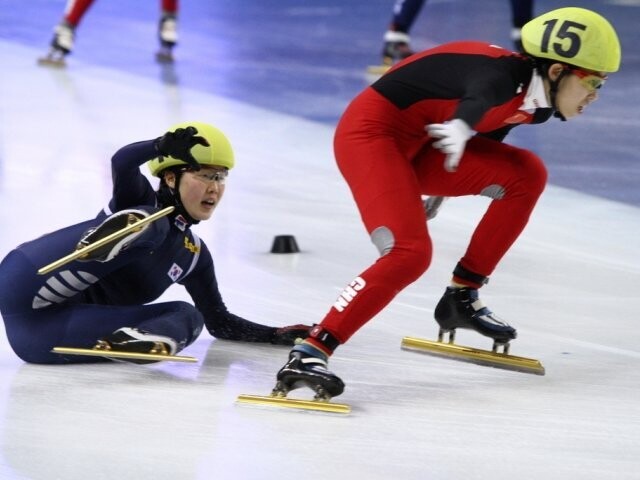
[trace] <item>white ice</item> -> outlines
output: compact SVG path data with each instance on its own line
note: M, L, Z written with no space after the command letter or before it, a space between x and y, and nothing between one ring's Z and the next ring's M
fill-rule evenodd
M548 372L542 377L445 360L400 350L403 335L432 338L437 330L431 314L487 202L480 198L452 199L430 226L435 245L434 261L428 272L336 352L329 365L348 385L339 401L353 406L348 416L240 406L234 402L239 393L268 394L288 348L217 341L205 333L183 353L199 357L199 364L38 366L24 364L12 353L3 330L0 337L0 479L8 479L347 479L640 479L640 330L638 326L640 270L640 210L549 185L526 230L482 292L485 303L519 329L511 353L540 359ZM0 88L0 257L20 242L94 215L110 197L109 157L121 145L158 136L172 123L194 119L213 123L229 134L238 158L224 198L213 220L195 228L213 252L224 298L231 311L256 321L276 325L319 322L344 286L377 257L332 158L332 128L207 94L76 62L72 73L36 67L37 51L0 41L4 66ZM294 234L303 252L291 255L269 254L272 238L280 234ZM457 341L486 349L491 345L477 334L460 332ZM186 293L176 286L164 298L188 300Z

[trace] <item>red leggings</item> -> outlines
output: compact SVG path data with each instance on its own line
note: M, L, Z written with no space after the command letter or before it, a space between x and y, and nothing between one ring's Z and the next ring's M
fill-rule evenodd
M79 24L82 18L91 5L93 4L95 0L74 0L67 3L64 17L66 22L75 27ZM178 5L178 0L161 0L161 8L163 12L175 14L177 13Z
M420 194L452 197L502 192L499 199L494 199L474 231L466 252L460 261L464 268L482 276L489 276L524 228L534 207L546 184L547 172L541 160L531 152L482 137L474 137L468 142L458 170L454 174L443 169L444 155L425 142L426 136L412 138L398 130L397 122L389 121L387 127L371 118L371 111L361 112L350 107L342 118L336 132L334 147L338 165L351 190L365 226L374 241L381 231L385 246L390 247L376 262L360 274L345 290L320 324L343 343L391 301L400 291L420 277L429 266L432 255L432 247Z

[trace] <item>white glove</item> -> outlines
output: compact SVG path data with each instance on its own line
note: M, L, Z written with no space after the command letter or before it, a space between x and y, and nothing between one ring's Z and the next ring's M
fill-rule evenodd
M450 172L456 171L467 142L475 133L462 119L454 119L441 124L432 124L425 127L430 137L441 139L433 143L434 147L446 154L444 165L445 169Z

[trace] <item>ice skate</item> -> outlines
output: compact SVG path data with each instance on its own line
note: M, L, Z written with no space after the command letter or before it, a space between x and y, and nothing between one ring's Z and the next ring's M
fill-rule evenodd
M73 49L74 43L74 30L72 26L64 22L55 27L53 39L50 44L50 50L45 56L38 59L38 63L39 65L63 68L67 65L65 61L66 56L70 54Z
M470 288L448 288L436 307L434 315L439 327L438 340L434 341L412 337L404 337L400 346L404 349L483 365L541 375L545 373L544 368L538 360L528 358L509 355L510 340L515 339L517 334L516 330L505 322L497 318L479 299L477 290ZM454 343L456 328L471 329L485 336L492 338L494 342L491 351L462 346ZM444 336L449 336L445 341Z
M385 73L396 63L407 58L415 53L410 46L410 38L408 34L402 32L388 31L384 37L384 42L382 52L382 60L381 65L368 66L367 73L375 75L381 75Z
M277 382L270 396L240 395L237 402L244 403L285 407L337 413L350 413L350 405L330 403L331 398L340 395L344 389L344 384L341 379L327 369L327 362L323 359L298 351L292 351L287 362L277 374ZM304 400L288 398L287 396L290 391L302 387L308 387L315 393L314 400Z
M91 349L85 349L65 347L56 347L52 351L56 353L78 355L99 356L111 359L139 364L145 364L163 361L198 362L194 357L179 356L175 355L177 348L177 341L167 336L153 334L134 328L122 328L97 341L96 345Z
M176 208L171 206L149 215L142 211L136 210L125 210L111 216L95 229L90 229L80 240L75 251L39 269L37 273L41 275L47 274L68 263L75 260L87 260L108 261L108 256L112 258L138 236L147 225L171 213ZM114 225L119 225L120 229L112 229ZM98 252L94 257L93 252Z
M156 60L160 63L166 64L174 62L173 49L178 41L177 24L176 17L171 15L164 15L159 22L158 35L160 43L160 47L156 55Z
M321 401L327 401L336 396L340 395L344 389L344 384L341 379L327 369L327 362L320 358L312 356L302 352L292 351L289 356L289 360L277 374L277 383L273 393L277 395L286 396L289 391L301 387L307 387L313 390L316 394L314 398Z
M135 224L149 215L141 210L123 210L108 217L97 227L89 229L83 236L78 243L76 250L81 251L92 244L106 237L127 227L135 225ZM134 230L127 235L92 251L81 257L77 260L84 261L96 261L105 262L110 260L117 256L120 251L124 249L140 235L145 227L141 227Z
M483 335L490 337L494 340L494 351L501 345L505 346L507 354L509 341L516 338L517 334L516 330L505 322L499 319L480 301L477 290L472 288L457 288L447 287L445 293L437 305L434 314L436 320L440 327L438 338L442 340L443 335L449 333L452 344L456 328L472 329Z

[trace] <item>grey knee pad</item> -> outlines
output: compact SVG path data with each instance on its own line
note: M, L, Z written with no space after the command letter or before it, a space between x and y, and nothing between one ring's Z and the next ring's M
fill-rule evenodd
M505 188L500 185L495 184L485 187L480 193L481 196L485 196L497 200L499 200L503 198L505 194Z
M381 256L383 256L389 252L393 248L395 244L395 239L392 231L388 227L384 226L380 226L373 230L371 234L371 240L378 250Z

